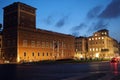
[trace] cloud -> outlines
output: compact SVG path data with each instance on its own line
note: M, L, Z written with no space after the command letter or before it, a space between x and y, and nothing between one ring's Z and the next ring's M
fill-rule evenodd
M103 20L99 20L96 22L92 23L91 27L89 27L88 32L92 32L97 31L103 29L107 29L109 24L107 23Z
M87 18L90 19L92 19L98 16L99 13L101 12L102 6L97 6L93 8L87 13Z
M120 0L112 0L112 1L103 11L99 16L101 18L109 19L112 18L116 18L120 16Z
M86 28L88 26L84 23L81 23L77 26L75 26L71 28L72 34L74 36L78 37L80 35L80 31Z
M64 26L68 18L68 16L64 16L60 19L59 19L55 25L55 26L60 28Z
M80 31L75 31L77 32L72 32L72 35L76 37L78 37L80 33L78 32Z
M54 16L50 15L45 19L44 18L44 23L48 25L51 25L53 22L53 17Z
M77 26L75 26L70 29L73 31L77 31L86 27L87 25L85 23L81 23Z

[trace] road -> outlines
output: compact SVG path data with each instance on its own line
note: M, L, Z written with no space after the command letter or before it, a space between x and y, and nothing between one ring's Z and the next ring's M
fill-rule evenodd
M64 63L56 64L58 63L52 64L1 64L0 67L0 80L118 80L119 77L117 76L120 76L119 71L120 73L120 64L111 64L108 62L94 62L92 63Z

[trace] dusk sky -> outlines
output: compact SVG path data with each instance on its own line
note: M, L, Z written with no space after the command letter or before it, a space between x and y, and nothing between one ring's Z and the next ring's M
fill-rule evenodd
M70 34L78 36L90 36L95 32L101 29L108 29L111 37L115 38L116 40L120 41L120 0L0 0L0 23L4 24L3 23L3 10L2 8L14 2L22 2L29 5L34 7L37 8L36 13L36 27L42 29L53 31L66 34Z

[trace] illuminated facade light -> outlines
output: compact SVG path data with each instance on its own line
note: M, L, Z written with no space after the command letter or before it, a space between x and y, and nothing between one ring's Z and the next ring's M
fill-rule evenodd
M96 53L95 57L98 58L99 58L99 53Z
M94 39L97 40L97 37Z
M104 39L104 37L101 38Z
M91 40L91 38L88 39Z

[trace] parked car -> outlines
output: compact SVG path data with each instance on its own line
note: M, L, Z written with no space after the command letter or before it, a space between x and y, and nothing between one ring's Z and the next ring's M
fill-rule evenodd
M119 62L118 58L112 58L110 62L113 63L118 63Z

